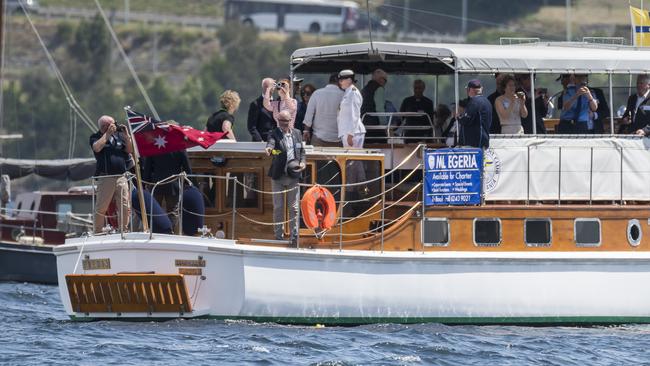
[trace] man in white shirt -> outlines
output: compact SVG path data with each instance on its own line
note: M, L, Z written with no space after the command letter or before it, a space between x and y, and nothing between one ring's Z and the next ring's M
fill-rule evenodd
M310 143L315 146L323 146L340 147L340 141L338 133L337 120L338 111L344 93L338 86L338 74L332 74L329 80L329 84L324 87L317 90L313 93L307 106L306 113L303 122L304 129L303 136L303 140Z
M339 86L344 92L343 98L340 105L337 121L338 129L338 135L341 140L344 147L348 148L352 147L357 148L362 148L364 141L366 130L361 120L360 111L363 100L361 94L354 84L356 82L353 70L343 70L338 74Z

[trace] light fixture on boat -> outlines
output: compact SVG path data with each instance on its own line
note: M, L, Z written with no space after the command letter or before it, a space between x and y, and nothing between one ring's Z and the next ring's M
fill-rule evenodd
M226 164L227 159L225 157L221 156L214 156L210 158L210 161L214 166L219 167L225 166Z
M440 62L441 61L444 63L448 64L452 64L454 61L455 60L451 57L442 57L444 58L440 58Z

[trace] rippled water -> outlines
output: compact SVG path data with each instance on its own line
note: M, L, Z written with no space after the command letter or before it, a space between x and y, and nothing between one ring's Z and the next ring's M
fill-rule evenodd
M181 364L203 365L242 364L277 365L297 364L320 365L350 365L367 364L392 365L650 365L650 326L640 325L583 328L557 327L444 326L439 324L401 325L388 324L356 327L332 327L322 328L214 320L186 320L132 323L107 321L82 323L69 321L62 308L57 287L17 283L0 283L0 364L7 365L79 364L84 365L158 365Z

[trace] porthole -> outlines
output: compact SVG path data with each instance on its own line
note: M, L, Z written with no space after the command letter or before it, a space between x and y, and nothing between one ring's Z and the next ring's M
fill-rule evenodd
M530 247L547 247L551 245L552 237L552 223L550 218L526 218L524 221L524 240L526 245Z
M637 219L632 219L628 221L627 230L627 237L628 241L631 246L636 247L640 244L642 237L642 229L640 224Z

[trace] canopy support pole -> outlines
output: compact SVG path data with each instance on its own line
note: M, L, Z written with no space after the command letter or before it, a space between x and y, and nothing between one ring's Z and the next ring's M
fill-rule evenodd
M459 74L458 70L455 70L454 75L455 98L455 112L454 112L456 116L455 122L456 126L456 144L460 143L459 142L459 120L458 122L459 117L460 117L458 113L459 109Z
M611 69L608 74L608 87L609 91L610 115L610 134L612 137L615 133L614 128L614 113L613 92L613 87L612 74Z
M433 100L434 108L434 112L437 107L438 103L438 99L439 81L439 76L437 75L435 76L434 91Z
M534 71L530 71L530 81L531 79L530 88L531 111L528 112L532 114L532 131L533 135L537 135L536 116L535 90L535 86Z

